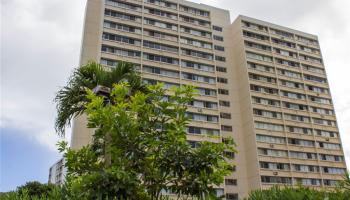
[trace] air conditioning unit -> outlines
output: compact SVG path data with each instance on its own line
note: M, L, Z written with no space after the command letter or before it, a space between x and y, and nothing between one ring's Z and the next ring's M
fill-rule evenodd
M274 148L274 144L270 144L270 148Z
M273 175L277 176L278 174L278 172L273 172Z
M197 111L202 113L203 112L202 108L198 108Z
M327 138L324 140L328 141L331 139Z

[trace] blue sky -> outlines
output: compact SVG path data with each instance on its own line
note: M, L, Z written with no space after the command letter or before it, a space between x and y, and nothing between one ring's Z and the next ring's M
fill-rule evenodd
M48 170L51 165L59 158L60 154L47 148L47 147L41 144L31 137L28 137L29 134L36 134L34 133L23 133L24 130L1 128L1 159L0 192L12 190L18 186L23 184L28 181L32 180L36 180L44 183L48 181Z
M0 109L0 148L1 152L0 173L0 191L12 190L28 181L38 180L42 182L47 181L49 167L59 158L55 145L59 139L54 132L55 105L52 100L59 88L65 84L73 67L78 67L85 5L86 0L1 0L1 36ZM278 24L291 28L318 35L325 63L345 152L347 157L348 167L350 167L350 69L348 60L350 56L349 46L350 42L350 21L350 0L263 0L192 0L198 3L202 3L230 10L232 20L241 14ZM66 140L70 141L70 129L66 133Z

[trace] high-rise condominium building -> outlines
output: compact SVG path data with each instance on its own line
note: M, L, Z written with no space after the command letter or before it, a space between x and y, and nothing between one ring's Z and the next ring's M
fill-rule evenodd
M64 158L60 158L55 164L51 166L49 170L49 174L48 183L59 185L63 184L67 170L64 165Z
M194 85L200 93L188 107L188 114L192 120L187 129L189 142L195 149L197 141L208 140L219 143L227 137L233 137L237 144L238 154L227 152L234 160L236 167L232 169L232 173L218 189L218 195L225 195L227 200L242 198L251 190L270 187L275 184L301 184L314 187L332 187L345 171L346 167L328 84L318 41L316 36L247 17L240 16L231 24L229 11L209 6L180 0L88 0L87 3L81 55L81 65L91 60L95 60L107 67L113 67L120 61L127 61L135 64L141 71L143 80L147 83L163 82L166 87L184 85ZM71 148L79 148L91 141L92 131L86 128L86 118L82 116L74 120Z

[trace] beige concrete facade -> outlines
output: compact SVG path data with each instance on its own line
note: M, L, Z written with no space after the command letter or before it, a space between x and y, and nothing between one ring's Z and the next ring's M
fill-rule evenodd
M166 87L174 85L193 85L200 89L201 95L195 98L194 106L189 106L188 111L193 117L188 129L188 140L194 142L203 140L220 141L227 137L233 137L237 144L238 154L234 155L236 167L233 172L218 189L218 194L224 194L228 200L239 199L247 195L250 190L269 187L274 184L300 182L317 187L328 186L332 181L340 179L340 172L346 168L332 104L321 104L331 98L318 44L306 44L296 38L300 36L317 41L315 36L246 17L240 16L231 24L229 11L181 0L164 1L160 0L87 0L81 55L81 65L93 59L110 68L119 61L127 61L139 66L144 80L149 83L164 82ZM86 129L86 117L82 116L74 120L71 147L77 149L91 142L92 130ZM340 157L323 156L329 160L336 159L341 161L325 161L319 158L324 155L339 155ZM280 37L277 31L283 31L294 37ZM297 159L292 156L311 156L317 159ZM289 67L282 64L291 61L298 67ZM280 44L293 43L295 48ZM285 107L296 108L300 105L303 110L290 109ZM282 41L278 46L272 38ZM318 112L327 113L323 115L312 111L315 107ZM332 131L322 132L315 130ZM253 35L259 38L249 37Z

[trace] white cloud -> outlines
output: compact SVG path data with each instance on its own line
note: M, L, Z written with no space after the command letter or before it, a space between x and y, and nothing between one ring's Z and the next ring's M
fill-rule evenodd
M64 85L72 68L78 65L85 1L59 0L3 0L1 4L2 8L2 24L1 47L2 52L1 67L1 97L1 126L33 130L28 132L36 134L27 136L35 138L52 149L56 140L53 127L55 109L52 100L59 86ZM311 33L319 36L335 106L344 147L347 156L348 168L350 166L350 87L348 75L350 71L348 65L350 38L350 15L348 11L350 1L344 0L320 0L316 1L310 0L297 0L293 1L285 0L243 0L193 0L198 3L202 3L230 10L232 20L241 14Z
M49 1L41 0L24 1L18 0L2 1L2 26L3 28L1 38L2 60L1 58L2 72L1 79L2 83L1 112L1 126L5 128L12 128L16 129L27 130L27 137L33 137L42 144L47 146L52 150L56 149L55 144L58 138L55 133L54 128L55 107L53 100L56 91L65 84L70 72L78 63L80 52L80 45L84 11L84 2L78 1L63 1L53 0Z

